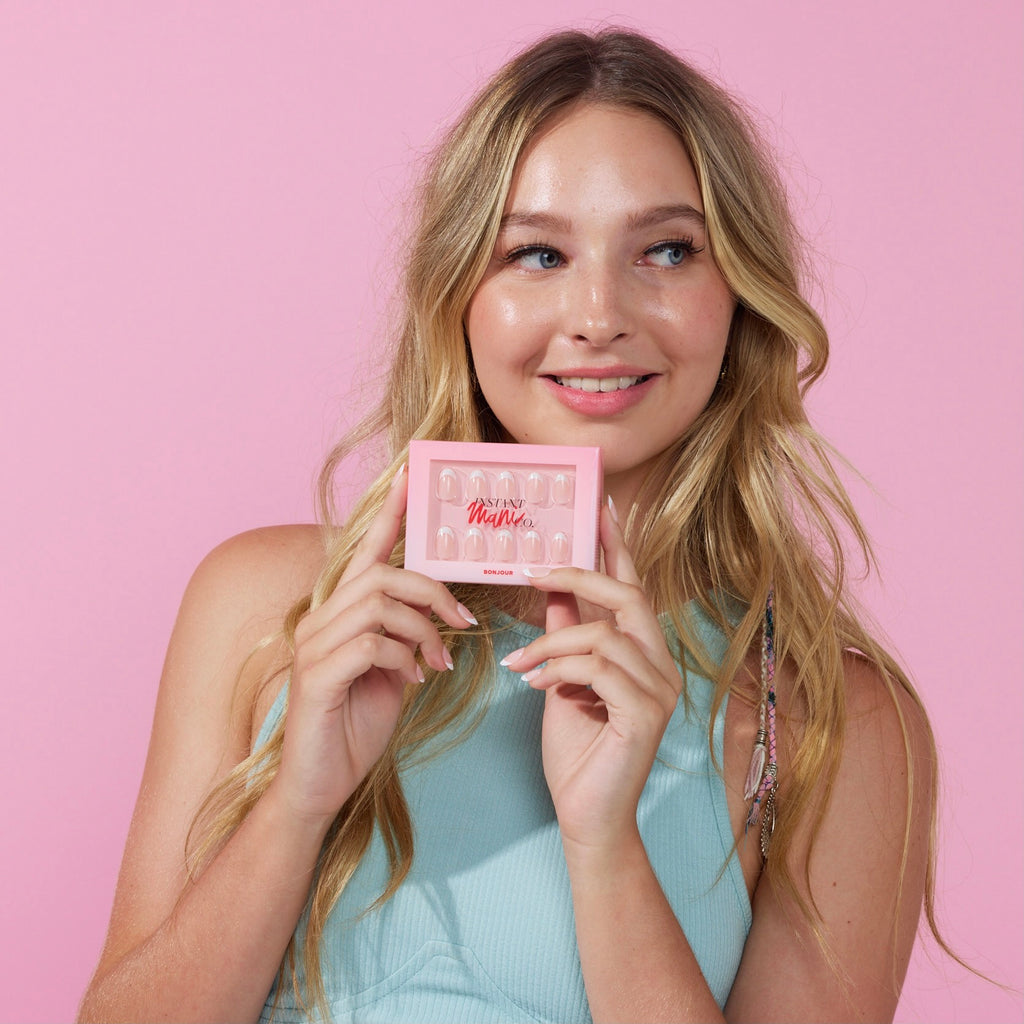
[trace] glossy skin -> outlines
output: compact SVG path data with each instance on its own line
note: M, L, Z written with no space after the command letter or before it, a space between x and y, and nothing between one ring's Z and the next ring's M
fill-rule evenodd
M439 672L452 664L431 616L457 629L473 629L473 617L440 582L386 564L400 531L407 483L400 473L332 596L298 625L281 770L264 795L195 883L186 882L181 855L192 818L211 785L244 758L279 686L260 685L289 655L281 645L247 656L314 581L325 559L318 530L303 526L243 534L214 551L197 570L183 601L166 662L143 783L119 880L107 945L81 1011L82 1019L256 1020L305 902L319 850L329 824L395 730L403 688L422 684L414 653ZM919 794L912 808L902 806L907 765L898 713L873 670L850 658L848 728L834 799L821 822L804 895L812 895L845 976L832 970L793 904L760 882L754 844L741 843L738 852L754 905L754 921L725 1014L716 1006L649 863L636 824L637 801L679 691L679 678L610 505L600 518L604 572L560 568L533 580L545 633L505 662L546 695L542 741L543 766L558 817L573 896L580 959L594 1020L891 1020L916 927L923 884L931 781L925 724L909 700L902 703ZM682 150L656 121L606 108L583 106L539 136L521 164L508 211L535 219L510 223L466 317L483 392L513 439L603 444L608 468L606 488L624 509L653 457L679 436L711 395L723 354L732 302L698 232L692 174ZM756 723L751 705L734 698L726 718L724 775L732 827L742 836L742 788ZM801 709L790 702L791 667L778 671L780 777L784 780ZM651 376L622 392L567 394L550 376ZM809 826L794 839L793 871L801 885L809 854ZM753 658L736 679L736 693L749 692L758 671ZM635 184L627 157L644 162L645 184ZM905 871L899 865L905 826L913 838ZM508 244L535 246L508 262ZM893 895L902 877L905 897L896 916ZM686 257L683 235L705 251Z
M511 439L521 442L601 445L604 454L607 487L622 508L628 508L652 458L673 444L706 406L722 366L735 301L707 245L700 191L691 165L678 139L655 118L612 106L577 106L541 131L526 149L514 177L492 259L470 303L465 320L477 377L486 400ZM557 380L641 378L627 389L599 392L558 384Z

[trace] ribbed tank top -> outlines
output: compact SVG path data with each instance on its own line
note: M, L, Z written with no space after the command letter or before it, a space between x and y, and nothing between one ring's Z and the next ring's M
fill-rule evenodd
M335 1023L459 1022L590 1022L575 936L571 892L553 805L543 776L540 743L544 696L497 663L493 693L479 726L453 748L403 772L403 784L414 826L415 853L411 871L392 900L366 914L386 883L388 857L377 834L327 922L322 949L322 966L331 1013ZM707 735L713 685L691 669L687 674L688 702L681 699L668 725L639 805L638 823L650 860L719 1006L727 999L750 927L751 906L733 843L723 781L711 760ZM536 638L541 630L496 614L495 662ZM312 1019L288 985L268 998L261 1020L292 1022ZM726 641L708 621L696 620L709 652L720 661ZM285 686L263 723L258 742L264 742L280 719L287 699ZM718 765L722 763L725 702L714 722L712 743Z

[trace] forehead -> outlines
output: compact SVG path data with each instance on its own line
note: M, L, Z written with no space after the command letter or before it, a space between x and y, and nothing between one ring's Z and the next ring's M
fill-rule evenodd
M700 190L693 167L679 138L665 123L648 113L630 108L597 104L578 105L546 122L525 147L517 163L504 212L516 212L523 208L542 210L560 206L596 209L606 203L631 203L636 206L687 204L702 212Z

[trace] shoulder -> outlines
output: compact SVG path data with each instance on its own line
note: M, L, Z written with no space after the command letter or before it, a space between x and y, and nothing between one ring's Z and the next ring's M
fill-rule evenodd
M287 656L280 642L266 642L278 633L290 608L310 591L326 559L323 531L314 525L291 525L260 528L234 536L218 545L200 562L186 588L168 649L163 689L185 701L202 701L211 708L218 698L235 725L231 732L246 738L260 687Z
M218 545L200 562L187 588L183 604L209 606L211 611L222 610L235 616L247 614L281 614L311 588L324 562L325 552L323 531L315 525L298 524L258 528L232 537Z
M916 770L930 780L935 754L931 729L924 708L915 693L899 680L858 654L847 653L844 663L846 698L846 722L843 759L844 769L855 769L865 784L872 779L881 784L891 783L892 775Z
M909 820L918 825L926 824L935 783L935 746L928 718L919 698L895 668L876 663L855 651L843 654L841 707L819 708L815 717L804 707L796 714L796 734L801 735L799 756L820 750L822 768L831 761L836 771L825 771L801 802L805 808L795 834L804 841L793 844L807 854L812 847L824 848L823 834L831 831L838 842L856 847L858 829L903 844ZM785 786L785 772L780 773L780 793Z

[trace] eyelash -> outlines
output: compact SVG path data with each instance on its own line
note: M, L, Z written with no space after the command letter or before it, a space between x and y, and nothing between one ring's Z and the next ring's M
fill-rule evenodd
M541 242L537 242L518 246L500 258L502 263L509 264L515 263L527 256L542 253L555 253L561 261L565 259L558 250ZM704 246L695 246L693 238L681 238L662 241L644 250L644 256L674 248L684 249L685 257L678 266L687 259L704 251Z
M502 262L508 264L517 262L526 256L539 253L555 253L561 261L565 258L556 249L540 242L536 242L518 246L500 258Z
M685 254L684 260L679 265L687 259L705 250L704 247L695 245L692 237L688 238L673 239L660 242L652 246L645 250L644 255L648 256L654 253L671 249L678 248L683 250Z

